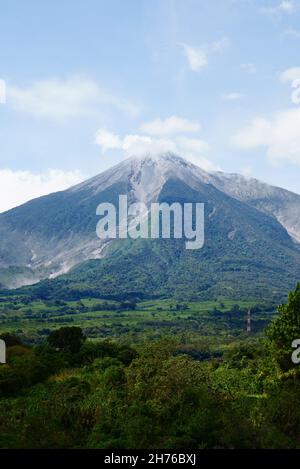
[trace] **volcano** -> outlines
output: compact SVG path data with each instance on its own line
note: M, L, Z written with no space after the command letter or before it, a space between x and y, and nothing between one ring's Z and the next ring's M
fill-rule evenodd
M236 174L228 174L221 172L208 172L176 155L168 153L158 156L132 157L97 176L67 190L41 197L0 215L0 283L2 288L16 288L47 280L47 287L73 290L78 287L87 294L95 291L104 296L112 295L117 292L150 296L177 296L195 299L216 297L251 298L280 297L300 279L300 195ZM127 239L101 240L96 236L97 206L102 203L110 203L117 206L120 194L127 195L129 203L142 202L148 206L154 202L181 203L205 203L205 242L203 248L192 252L186 250L184 241L179 239Z

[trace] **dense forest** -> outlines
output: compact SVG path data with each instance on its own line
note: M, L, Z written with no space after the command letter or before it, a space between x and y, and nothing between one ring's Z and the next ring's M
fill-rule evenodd
M81 328L65 326L51 331L43 343L29 344L11 332L1 334L7 345L7 364L0 366L0 448L236 448L300 448L300 367L292 362L292 341L300 337L300 284L290 293L287 303L278 307L278 316L267 327L264 333L235 342L217 357L204 353L194 354L183 337L168 335L139 343L131 344L121 339L87 339Z

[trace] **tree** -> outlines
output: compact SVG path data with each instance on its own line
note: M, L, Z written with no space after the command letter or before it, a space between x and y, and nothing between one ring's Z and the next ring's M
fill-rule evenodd
M78 353L83 343L86 339L83 333L81 328L77 327L63 327L51 332L47 339L49 344L53 347L64 351L68 351L72 353Z
M22 345L22 342L19 337L14 334L8 333L8 332L0 335L0 339L4 341L7 347L17 346L18 345Z
M300 283L298 283L294 291L290 292L287 304L283 304L278 307L279 317L271 324L267 330L267 336L271 343L275 357L280 367L283 371L287 371L295 367L291 358L293 352L292 343L295 339L300 339ZM299 365L295 366L299 369Z

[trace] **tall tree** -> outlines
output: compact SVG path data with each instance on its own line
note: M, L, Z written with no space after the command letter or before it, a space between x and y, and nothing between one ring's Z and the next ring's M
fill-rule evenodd
M300 283L298 283L294 291L290 292L287 303L279 306L278 310L279 316L270 326L267 330L267 336L271 342L274 354L277 361L283 371L287 371L293 368L299 368L299 365L293 363L292 358L292 354L294 350L292 346L293 341L300 338Z

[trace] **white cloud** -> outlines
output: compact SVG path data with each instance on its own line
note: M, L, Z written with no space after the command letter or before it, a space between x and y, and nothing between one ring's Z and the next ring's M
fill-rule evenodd
M172 140L160 138L154 138L148 135L129 134L122 138L119 136L104 129L99 129L96 135L95 143L100 145L104 154L107 150L118 149L123 151L125 157L134 156L144 156L146 153L157 154L171 151L176 152L176 146Z
M185 55L188 62L189 68L193 71L197 72L199 71L208 65L208 57L210 53L221 52L228 47L231 43L227 37L224 37L219 40L217 40L209 44L205 44L199 47L192 46L188 44L184 43L178 43L178 45L182 47Z
M257 71L256 65L252 63L244 63L240 65L240 68L248 73L253 74L255 74Z
M122 141L120 137L104 129L102 129L97 132L96 136L95 143L101 146L104 152L111 149L115 149L122 148Z
M213 51L217 52L221 52L231 45L231 42L229 38L225 37L224 37L219 40L213 42L209 48Z
M278 6L279 10L289 13L292 13L294 11L295 7L294 2L290 0L283 0Z
M163 120L158 118L150 122L145 123L141 125L140 130L145 133L151 135L168 135L189 132L198 132L202 129L200 123L192 121L175 116L171 116Z
M300 78L300 67L293 67L286 70L280 74L280 81L283 83L287 83L292 82Z
M6 104L6 82L2 79L0 79L0 104Z
M247 127L239 131L232 139L233 144L239 148L246 149L253 149L261 147L266 148L268 157L272 163L277 164L285 161L289 161L300 166L300 108L281 111L275 114L272 118L268 119L260 117L255 118Z
M208 63L207 54L202 48L199 48L193 47L183 43L183 44L180 45L184 48L183 49L188 62L189 68L193 71L198 71L205 67Z
M222 97L223 99L229 101L234 101L242 99L243 95L241 93L237 92L229 92L231 93L223 94Z
M129 134L122 138L116 134L100 129L96 135L95 142L101 146L103 153L110 149L120 149L124 157L128 157L133 156L142 157L148 154L156 156L164 153L171 152L186 158L207 170L212 170L217 169L212 162L207 159L205 155L210 149L209 145L203 140L196 138L189 138L181 135L172 137L160 138L142 134ZM109 142L113 142L112 146Z
M295 104L300 104L300 67L294 67L288 69L282 73L281 72L280 78L281 82L286 83L291 83L291 86L294 91L292 93L291 97L291 101Z
M128 156L134 155L135 156L142 156L148 153L152 154L157 155L171 151L176 153L177 149L176 145L172 140L160 138L155 138L145 135L126 135L123 141L122 148Z
M209 144L203 140L196 138L179 137L176 141L176 153L192 162L205 170L210 171L218 170L221 169L206 157L210 150Z
M241 168L241 173L244 177L249 178L252 176L253 172L253 167L250 165L246 165Z
M294 1L290 0L283 0L274 6L266 6L261 8L261 11L264 13L273 15L274 14L286 13L289 14L293 13L296 9Z
M37 174L27 171L14 171L10 169L0 169L0 213L17 206L37 197L62 190L67 188L82 181L83 177L79 171L66 171L51 169L41 174Z
M300 31L292 27L287 28L284 32L284 34L285 34L289 36L291 36L299 39L300 37Z
M182 136L181 136L176 140L179 148L181 148L184 153L187 154L187 153L194 154L200 154L207 153L210 149L210 147L208 143L200 139L196 138L190 138Z
M66 80L61 80L53 79L35 82L31 86L25 87L20 87L7 84L7 104L11 106L15 111L26 113L39 118L62 119L74 117L91 115L99 113L100 107L108 106L121 111L131 116L138 115L138 109L134 104L127 100L115 96L106 90L100 87L95 81L87 79L74 77Z

